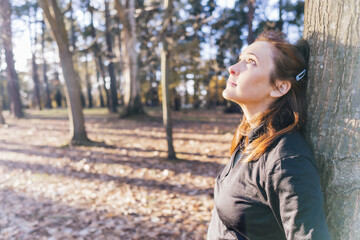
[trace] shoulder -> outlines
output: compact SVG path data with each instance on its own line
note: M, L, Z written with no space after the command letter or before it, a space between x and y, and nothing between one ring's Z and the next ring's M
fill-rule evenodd
M287 162L296 160L296 162L301 162L305 165L313 165L317 169L314 159L313 153L310 147L303 136L299 132L295 131L297 132L293 132L286 134L282 135L279 139L277 139L264 156L265 158L266 169L271 171L275 165L288 165Z

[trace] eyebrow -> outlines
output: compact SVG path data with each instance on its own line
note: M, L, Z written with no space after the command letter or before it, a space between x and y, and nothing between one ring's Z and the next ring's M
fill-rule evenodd
M260 63L260 61L256 54L252 52L248 52L246 54L248 55L252 55L256 57L256 58ZM243 54L240 54L239 56L239 60L240 59Z

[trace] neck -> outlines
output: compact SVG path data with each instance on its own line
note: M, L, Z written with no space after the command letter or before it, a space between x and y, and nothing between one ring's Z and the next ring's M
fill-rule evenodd
M264 112L268 109L268 106L263 105L261 106L251 106L243 104L239 104L243 111L245 117L248 123L250 124L251 128L256 127L256 121L254 121L258 115L259 115Z

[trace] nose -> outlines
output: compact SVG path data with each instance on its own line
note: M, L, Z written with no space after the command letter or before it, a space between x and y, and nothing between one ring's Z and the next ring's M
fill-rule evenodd
M231 65L228 69L228 70L230 74L235 76L239 75L240 71L238 66L236 65L238 64L233 64L235 65Z

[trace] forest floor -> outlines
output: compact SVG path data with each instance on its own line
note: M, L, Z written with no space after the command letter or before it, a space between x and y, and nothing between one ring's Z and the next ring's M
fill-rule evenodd
M151 118L135 119L119 119L118 114L108 114L107 109L85 109L86 128L89 139L106 143L102 146L69 146L69 125L66 109L42 110L25 110L26 118L20 119L9 117L8 111L3 113L7 124L0 127L0 239L150 239L205 239L213 205L213 192L214 180L229 158L229 148L233 133L239 121L240 114L224 114L221 109L213 110L187 111L173 112L173 129L174 147L177 153L178 161L166 161L167 146L160 109L147 109Z

